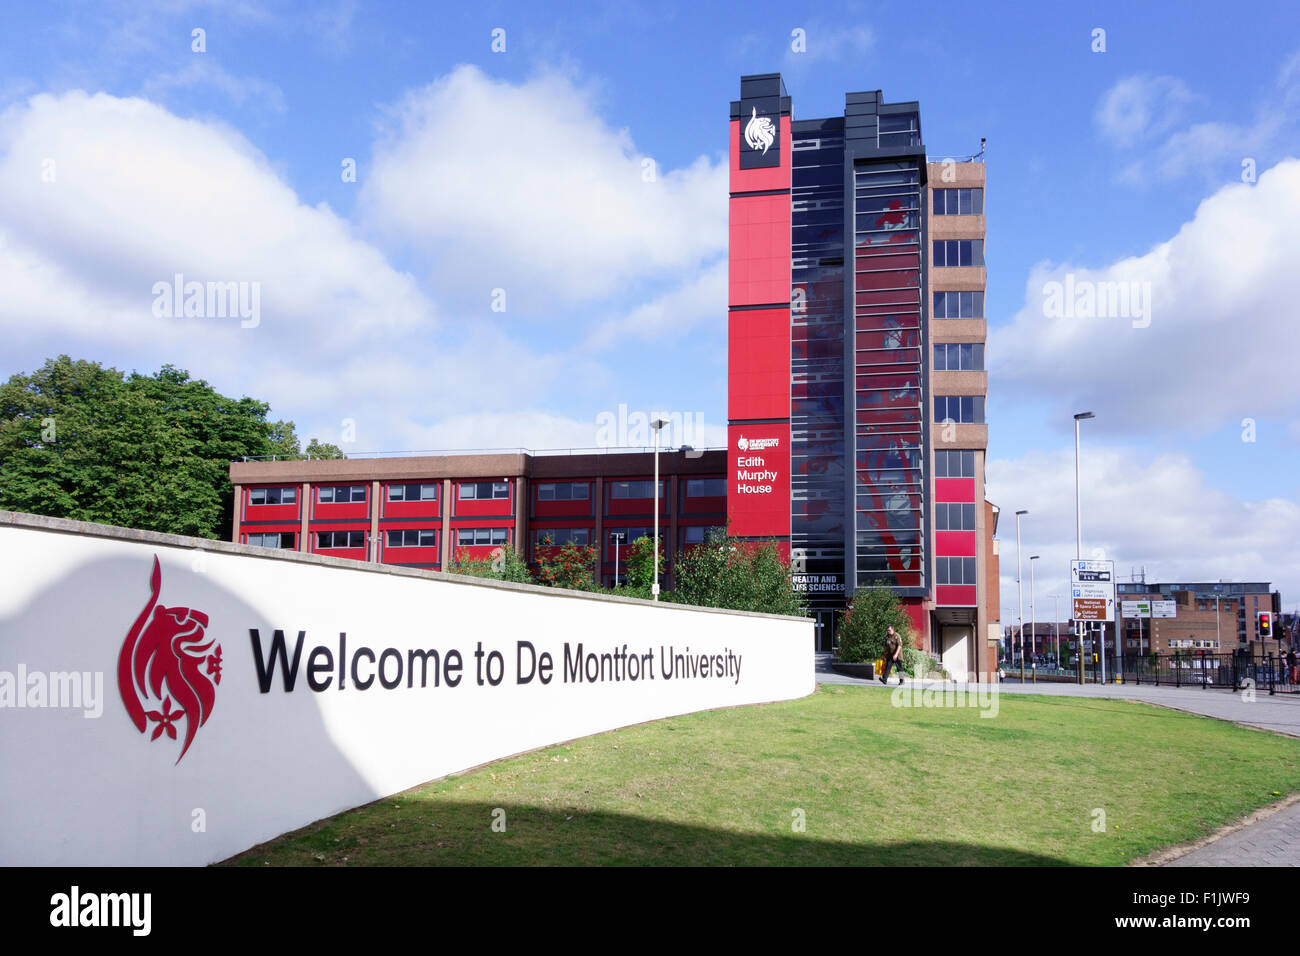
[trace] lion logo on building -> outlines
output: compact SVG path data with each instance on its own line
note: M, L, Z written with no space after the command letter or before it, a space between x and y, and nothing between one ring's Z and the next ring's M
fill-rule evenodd
M774 144L776 136L776 130L770 117L757 117L756 107L754 108L750 119L745 128L744 134L747 145L754 150L760 150L764 156L769 148Z
M151 595L127 635L119 655L118 674L119 689L128 714L139 731L145 733L151 721L156 725L149 740L158 740L165 732L172 741L178 739L177 721L184 720L183 745L176 762L183 758L199 729L211 715L222 670L222 647L204 636L210 619L206 613L183 607L166 607L158 603L161 586L161 569L156 555L150 580ZM145 710L152 703L155 709Z

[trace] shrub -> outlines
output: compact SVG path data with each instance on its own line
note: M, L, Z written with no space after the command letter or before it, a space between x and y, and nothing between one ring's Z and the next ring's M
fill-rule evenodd
M669 599L684 604L796 616L807 615L803 595L793 589L788 561L783 558L775 541L751 542L731 542L721 530L711 533L705 543L678 554L674 579L674 590Z
M838 633L840 645L839 659L846 663L866 663L883 657L887 627L892 625L903 642L904 651L900 658L906 670L907 650L914 646L911 622L894 593L886 587L874 587L858 591L841 617Z

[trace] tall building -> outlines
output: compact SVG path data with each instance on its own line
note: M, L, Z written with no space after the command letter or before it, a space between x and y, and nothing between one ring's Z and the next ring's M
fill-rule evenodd
M842 116L797 120L780 74L742 76L739 100L732 102L730 121L728 511L734 538L777 538L788 548L793 571L818 617L819 647L832 646L837 615L856 592L887 587L899 596L925 649L940 655L951 672L991 674L997 661L996 597L995 507L984 500L987 377L985 371L984 163L927 161L917 102L887 103L880 91L848 93Z

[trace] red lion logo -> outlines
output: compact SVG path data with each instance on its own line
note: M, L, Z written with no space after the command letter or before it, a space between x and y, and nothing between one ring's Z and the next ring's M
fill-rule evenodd
M119 688L127 711L139 731L144 734L150 720L157 724L150 739L157 740L165 731L172 740L177 740L176 720L185 719L184 743L176 762L183 758L198 730L211 714L222 669L221 646L210 640L204 641L209 618L205 613L188 608L161 606L158 602L161 584L160 564L156 555L150 582L152 594L126 637L119 656L118 675ZM163 708L146 711L144 706L152 700L161 702ZM173 699L180 709L172 710Z

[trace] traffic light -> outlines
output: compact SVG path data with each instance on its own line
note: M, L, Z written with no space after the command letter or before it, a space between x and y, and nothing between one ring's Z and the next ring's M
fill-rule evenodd
M1268 612L1258 612L1258 634L1261 639L1267 639L1271 638L1271 614Z

